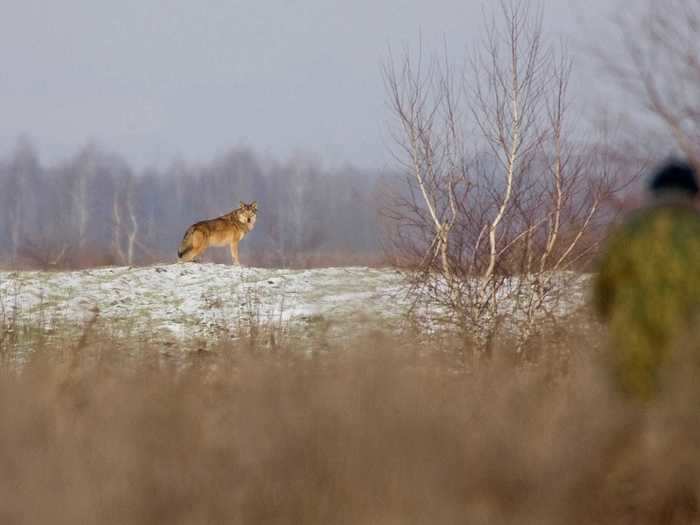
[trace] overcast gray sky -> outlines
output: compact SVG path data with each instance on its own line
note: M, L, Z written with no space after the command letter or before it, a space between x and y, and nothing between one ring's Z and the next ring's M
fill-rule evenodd
M420 31L426 48L440 48L444 39L452 53L459 53L482 33L482 10L489 0L122 0L62 0L0 0L0 154L11 151L19 135L27 135L36 143L43 158L49 161L69 155L90 140L121 154L137 166L166 163L177 157L191 161L205 161L233 146L244 145L281 160L297 152L309 152L329 163L351 162L361 166L382 166L386 161L384 93L379 69L389 47L416 43ZM604 15L610 6L606 0L545 0L545 26L551 33L580 40L595 17ZM580 71L577 90L593 82L589 75Z

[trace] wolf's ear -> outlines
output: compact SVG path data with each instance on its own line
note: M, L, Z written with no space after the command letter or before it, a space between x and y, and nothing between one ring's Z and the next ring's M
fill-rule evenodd
M253 201L250 205L251 208L255 210L257 210L257 201Z
M242 201L240 201L240 208L245 208L246 206L246 204Z

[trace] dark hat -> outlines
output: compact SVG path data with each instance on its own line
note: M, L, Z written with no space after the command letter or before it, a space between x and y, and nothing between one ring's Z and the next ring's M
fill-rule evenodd
M655 194L668 191L676 191L689 194L694 197L700 191L695 170L691 165L683 161L678 161L674 160L661 167L652 177L650 183L650 191Z

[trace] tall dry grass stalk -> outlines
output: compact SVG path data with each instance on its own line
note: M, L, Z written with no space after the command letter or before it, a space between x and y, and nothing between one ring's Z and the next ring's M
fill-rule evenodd
M93 334L78 353L39 352L21 368L0 370L0 523L134 523L376 523L669 523L697 517L700 417L696 408L700 390L693 382L695 368L681 366L666 397L644 410L623 402L607 389L605 377L587 351L596 335L578 336L579 346L566 343L570 353L566 369L551 357L564 341L559 336L543 342L539 357L527 367L497 358L462 371L412 342L376 334L357 337L354 350L309 356L302 347L264 351L243 342L208 352L187 353L186 366L171 364L153 349L143 348L140 357L119 358L125 344Z

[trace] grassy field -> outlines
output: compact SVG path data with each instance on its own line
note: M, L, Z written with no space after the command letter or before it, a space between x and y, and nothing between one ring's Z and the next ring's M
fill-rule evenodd
M323 320L311 321L304 339L271 323L252 324L256 328L232 337L163 340L149 337L146 326L110 331L108 323L89 316L73 323L36 325L5 318L0 346L0 523L132 523L394 524L399 523L683 523L698 519L697 490L700 485L700 414L697 410L700 392L692 367L669 367L665 396L643 410L610 391L605 370L604 334L584 312L577 312L533 341L524 358L514 358L507 338L495 342L488 356L453 333L386 330L358 323L342 338L330 337Z

